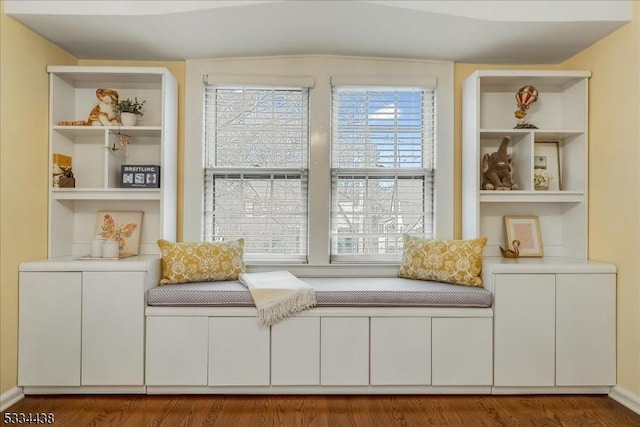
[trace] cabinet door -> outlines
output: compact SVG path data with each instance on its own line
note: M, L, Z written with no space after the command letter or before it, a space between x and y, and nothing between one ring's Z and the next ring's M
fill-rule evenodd
M616 303L615 274L558 274L556 281L557 315L556 326L556 386L604 385L612 385L616 383L616 341L615 326L616 316L615 311Z
M494 327L495 337L494 386L553 386L555 382L555 333L555 274L496 274L495 279L495 304Z
M82 299L82 385L144 385L144 379L144 272L83 272Z
M368 385L369 381L369 318L361 318L321 318L321 385Z
M259 326L255 317L235 318L214 317L209 319L209 364L208 385L213 386L240 385L268 385L270 380L270 327Z
M23 386L80 386L81 294L81 274L73 272L21 272L19 276L19 346L18 385Z
M371 385L429 385L431 381L431 318L371 318L370 326L371 330L371 347L370 351L371 375L370 381Z
M493 380L492 335L492 318L433 318L432 323L432 385L468 385L492 385Z
M196 385L207 386L208 317L147 317L146 378L146 385L174 385L179 386Z
M320 377L320 317L293 317L273 325L271 329L271 385L319 385Z

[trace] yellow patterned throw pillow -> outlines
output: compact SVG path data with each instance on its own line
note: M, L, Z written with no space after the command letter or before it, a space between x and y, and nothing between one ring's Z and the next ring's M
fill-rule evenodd
M398 276L405 278L446 282L460 285L482 287L483 285L480 275L482 268L482 254L488 238L482 237L471 240L448 240L423 238L404 234L404 248L402 260Z
M239 239L235 241L216 242L212 243L207 242L175 243L160 239L157 243L160 248L162 259L162 277L158 284L175 284L191 282L237 280L240 273L246 271L243 259L244 239Z

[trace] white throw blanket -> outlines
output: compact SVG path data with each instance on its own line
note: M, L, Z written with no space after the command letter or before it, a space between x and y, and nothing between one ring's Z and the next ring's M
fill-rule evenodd
M257 311L257 316L260 323L266 326L271 325L295 313L312 307L316 305L314 289L309 285L287 271L275 271L262 273L243 273L239 275L240 282L248 288L254 301Z

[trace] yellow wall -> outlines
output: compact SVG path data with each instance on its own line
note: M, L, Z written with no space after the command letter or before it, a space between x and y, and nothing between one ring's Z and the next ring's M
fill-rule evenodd
M0 244L0 394L12 388L17 384L18 282L18 267L21 262L45 257L47 252L48 136L48 83L47 65L54 64L68 65L77 63L75 58L29 30L21 24L4 14L4 2L0 14Z
M640 156L640 4L635 2L632 22L562 64L562 68L591 70L589 113L589 201L589 257L614 263L618 266L617 288L618 292L617 351L618 385L640 397Z

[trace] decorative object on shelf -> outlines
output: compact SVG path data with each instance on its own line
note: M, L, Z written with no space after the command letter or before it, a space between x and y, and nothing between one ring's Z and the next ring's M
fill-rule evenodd
M525 85L519 89L515 96L518 108L514 113L515 117L520 120L514 128L517 129L527 129L529 128L536 129L538 127L523 120L527 114L526 110L528 110L532 104L536 102L540 93L535 86L529 85Z
M58 153L54 153L52 156L52 184L53 188L75 188L75 178L73 177L72 166L72 157L70 156Z
M142 109L146 103L146 100L138 101L137 97L134 97L134 99L127 98L117 103L116 109L120 116L123 126L135 126L137 122L138 117L143 115Z
M99 235L91 239L90 253L90 257L93 258L102 258L103 246L105 239Z
M503 257L508 258L518 258L520 255L519 249L520 245L520 241L516 239L512 241L512 245L513 249L504 249L501 245L499 248L501 253Z
M507 136L503 138L498 151L490 154L486 154L483 156L481 168L483 174L482 189L487 190L515 190L519 187L513 183L513 173L512 156L508 154L508 147L511 142L511 138Z
M534 145L534 186L535 190L546 190L557 191L561 189L561 182L559 148L559 142L554 141L548 142L536 142Z
M541 169L534 169L534 189L540 191L544 191L549 190L550 181L553 179L553 175L549 171Z
M508 242L519 241L518 249L520 257L543 257L543 248L539 220L538 216L504 216L507 246Z
M101 211L97 213L96 228L96 235L106 239L118 242L119 254L120 258L127 256L137 255L139 252L140 231L142 222L142 211Z
M59 125L72 126L101 126L120 125L116 111L116 106L118 103L119 96L118 92L112 89L100 88L96 90L97 103L91 110L87 120L73 121L62 121L58 122Z
M118 241L114 240L107 240L103 242L102 255L103 258L119 258L120 254L120 246Z
M114 136L115 138L111 144L109 148L112 152L118 151L120 149L117 145L126 149L127 146L129 145L131 136L120 132L120 129L116 132L110 132L110 136ZM117 144L115 143L117 139Z
M121 182L120 186L123 188L160 188L160 165L121 165Z
M63 170L62 176L59 177L59 187L62 188L75 188L75 178L71 169L70 167L69 169L67 169Z

